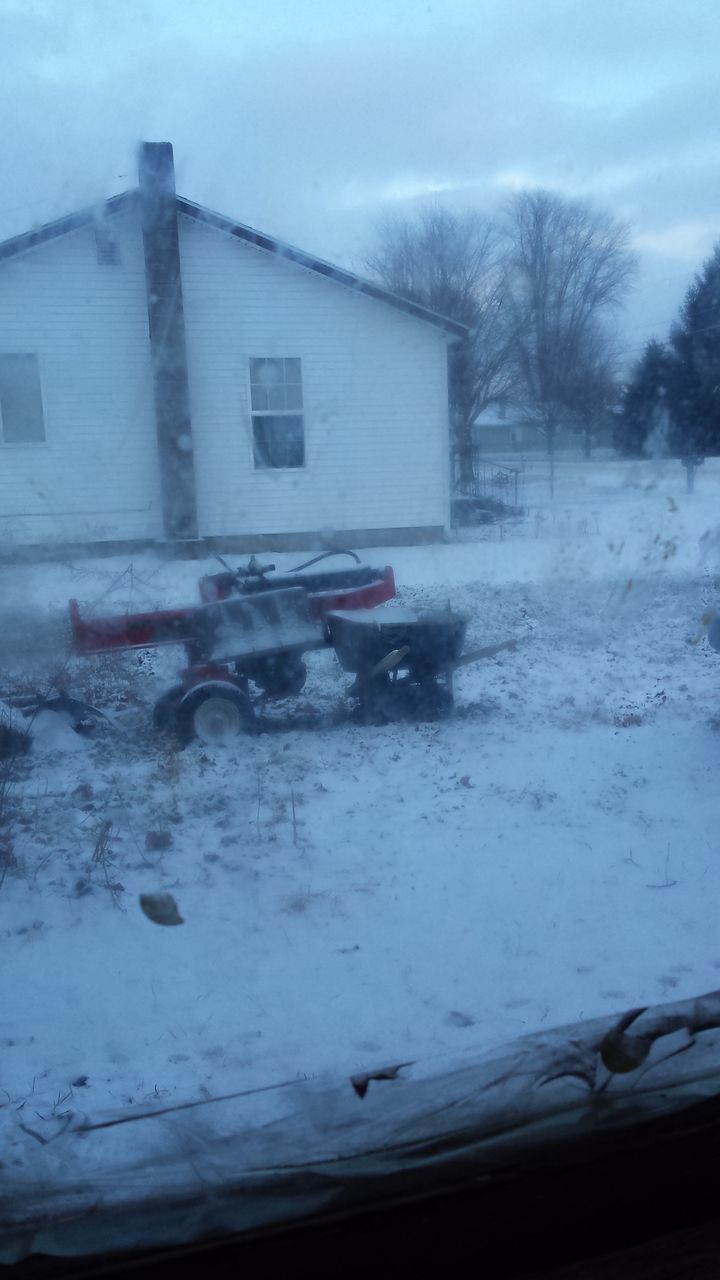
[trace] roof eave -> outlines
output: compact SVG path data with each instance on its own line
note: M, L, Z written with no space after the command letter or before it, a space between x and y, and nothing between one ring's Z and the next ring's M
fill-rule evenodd
M466 337L469 331L467 326L424 307L333 264L241 223L236 222L182 197L177 196L178 212L241 240L299 265L366 296L384 302L442 330L456 341Z
M283 258L365 296L389 305L441 330L454 342L467 337L468 328L459 322L435 312L355 274L259 231L214 212L183 197L176 196L178 212L270 253ZM136 190L130 190L11 238L0 244L0 261L10 259L67 234L94 224L101 217L111 216L128 208L137 197Z
M127 208L135 197L135 191L128 191L66 216L11 238L0 243L0 260L14 257L38 246L97 222L99 217L110 216Z

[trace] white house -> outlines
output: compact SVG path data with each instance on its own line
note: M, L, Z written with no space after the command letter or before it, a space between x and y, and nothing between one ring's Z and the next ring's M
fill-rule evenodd
M492 402L480 413L473 424L473 441L476 448L484 455L533 451L546 448L545 441L537 424L532 421L529 414L523 406L510 403L506 397L502 397Z
M171 145L146 143L141 147L139 189L0 244L0 547L209 541L239 550L291 546L416 540L438 538L449 523L447 349L464 328L366 281L176 196Z
M478 416L473 424L473 442L481 457L497 455L547 453L547 439L530 405L503 397L490 403ZM580 423L569 421L559 425L555 435L554 448L556 453L581 454L585 446L585 433ZM608 409L604 416L599 415L593 426L591 437L592 447L612 448L614 410Z
M547 439L529 405L501 398L493 402L478 416L473 425L474 444L483 452L489 454L547 452ZM563 426L558 428L555 440L555 451L581 451L582 434Z

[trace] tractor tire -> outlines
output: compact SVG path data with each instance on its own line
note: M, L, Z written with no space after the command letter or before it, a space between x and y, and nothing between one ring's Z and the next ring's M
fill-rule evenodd
M155 729L161 732L173 732L175 714L185 692L183 685L177 685L166 690L155 703L153 710L153 724Z

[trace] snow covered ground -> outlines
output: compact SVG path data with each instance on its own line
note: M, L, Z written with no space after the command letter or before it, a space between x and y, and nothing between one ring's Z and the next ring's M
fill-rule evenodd
M347 678L329 651L309 655L309 681L299 700L268 710L264 731L227 749L172 749L150 729L151 702L181 662L177 650L68 661L65 607L71 595L99 614L193 602L204 562L168 562L155 555L0 568L4 684L15 689L40 685L62 668L62 684L106 709L112 728L86 739L47 711L34 721L34 746L5 795L5 873L0 892L3 946L0 1115L10 1126L46 1115L206 1097L271 1083L486 1047L543 1027L705 991L720 985L720 842L718 817L720 658L704 640L702 616L720 601L720 461L708 461L689 496L679 463L559 462L555 502L549 500L546 463L540 459L525 470L525 520L462 534L450 545L367 551L365 560L395 566L401 606L451 602L472 614L467 647L517 636L519 650L464 669L456 679L456 717L436 723L359 727L347 717ZM172 892L185 924L161 929L140 912L140 893ZM287 566L303 556L272 557Z

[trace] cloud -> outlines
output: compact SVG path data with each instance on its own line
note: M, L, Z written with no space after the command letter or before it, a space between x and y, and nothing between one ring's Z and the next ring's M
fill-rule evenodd
M540 187L545 187L547 183L528 173L518 170L505 170L495 174L491 180L491 185L502 191L517 192L525 190L530 190Z
M720 216L712 220L699 220L670 224L657 230L637 233L633 240L634 247L640 251L653 253L660 257L681 260L699 267L703 260L710 255L714 244L720 239Z
M605 0L602 6L567 0L444 0L444 4L367 0L359 7L318 0L308 3L205 0L124 0L122 6L75 0L72 5L3 0L0 17L4 62L0 108L6 126L0 135L0 237L135 184L135 147L141 137L174 141L179 189L192 198L340 262L355 258L385 207L431 198L493 210L514 190L540 185L608 207L633 223L640 252L686 269L695 243L703 255L716 220L720 125L716 64L720 35L720 8L715 1ZM694 224L706 231L669 234L664 229ZM641 288L656 288L652 271Z

